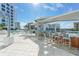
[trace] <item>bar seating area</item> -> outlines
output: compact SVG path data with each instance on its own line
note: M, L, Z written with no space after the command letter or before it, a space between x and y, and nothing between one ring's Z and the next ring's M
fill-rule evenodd
M72 28L66 29L65 28L62 28L60 27L61 24L58 22L58 23L53 23L53 22L57 22L57 21L68 21L71 20L72 22L73 20L79 20L79 10L72 12L71 13L63 14L55 17L50 17L42 20L39 20L35 23L35 25L38 24L38 30L39 32L44 31L44 32L42 32L42 34L41 34L42 36L41 37L43 36L44 39L48 40L48 43L54 46L56 45L56 46L60 46L60 47L67 47L66 49L72 49L72 48L76 48L79 49L79 31L78 30L75 30L75 27L73 29ZM78 24L76 24L77 26ZM40 31L39 31L40 28ZM38 36L39 37L40 35ZM43 35L42 34L43 34Z
M66 46L70 48L72 47L77 48L79 48L79 37L77 35L73 35L72 33L72 35L66 34L53 34L51 39L50 42L52 45L54 43L58 45L61 45L61 47L64 46Z
M75 48L79 48L79 37L78 33L68 33L62 32L64 33L59 32L55 33L41 32L38 34L38 36L41 40L44 39L42 40L47 39L48 41L48 43L53 45L54 42L56 45L59 45L62 46L60 47L65 46L69 48L73 48L71 47Z

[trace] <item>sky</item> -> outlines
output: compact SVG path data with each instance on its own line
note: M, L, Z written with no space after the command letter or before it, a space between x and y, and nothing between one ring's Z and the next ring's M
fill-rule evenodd
M49 16L56 16L64 13L66 13L74 10L78 10L79 9L79 3L63 3L63 4L62 3L15 3L15 4L13 4L15 8L16 11L16 17L18 22L19 21L21 23L21 28L23 28L23 26L28 23L33 21L33 20L36 20L37 18L39 18L39 17L49 17ZM57 22L57 23L60 23L61 28L72 28L73 27L73 21L63 21L63 22ZM66 24L66 25L65 24ZM64 26L65 25L65 26Z

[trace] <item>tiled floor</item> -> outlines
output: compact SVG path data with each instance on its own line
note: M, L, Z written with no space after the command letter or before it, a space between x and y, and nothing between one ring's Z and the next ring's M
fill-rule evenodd
M38 56L36 55L41 56L74 56L74 55L64 50L58 48L54 46L51 46L51 44L48 44L47 40L39 40L34 37L29 37L25 38L22 34L17 35L16 33L15 40L14 44L13 44L10 46L4 49L0 50L0 56ZM21 35L22 35L22 36L21 37Z
M74 56L74 55L64 50L63 50L51 45L50 43L49 45L47 40L42 41L44 40L40 41L42 40L33 40L32 38L33 41L39 45L39 51L38 55L41 56Z
M14 44L13 44L10 46L1 50L0 51L0 56L37 56L39 51L39 49L38 45L33 42L33 41L29 39L23 40L24 38L23 37L19 37L19 35L17 35L15 39L16 39Z

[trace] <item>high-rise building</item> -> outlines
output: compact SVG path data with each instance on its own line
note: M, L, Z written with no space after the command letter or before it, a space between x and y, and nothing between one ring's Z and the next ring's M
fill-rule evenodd
M75 30L79 30L79 22L75 22L74 24L74 28Z
M20 22L16 22L15 25L16 29L20 30Z
M10 20L10 28L11 30L15 29L15 9L13 5L8 3L1 3L0 6L0 10L4 15L4 17L0 20L1 24L5 25L4 26L4 29L7 29L8 27L8 23L9 21L7 20ZM6 16L10 17L7 19Z

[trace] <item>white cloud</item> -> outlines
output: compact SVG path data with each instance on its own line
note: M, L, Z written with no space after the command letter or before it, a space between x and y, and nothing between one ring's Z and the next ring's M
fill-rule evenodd
M56 8L52 6L49 6L45 4L43 4L43 7L49 10L54 11L56 10Z
M46 4L41 5L43 6L43 7L52 11L55 11L59 9L59 8L63 8L65 6L63 4L59 3L53 3L55 4L51 4L51 6L50 6Z
M49 6L45 5L42 6L45 8L49 8Z
M69 12L73 10L74 9L70 8L66 11Z
M63 8L64 6L64 5L60 3L56 3L56 7L59 8Z

